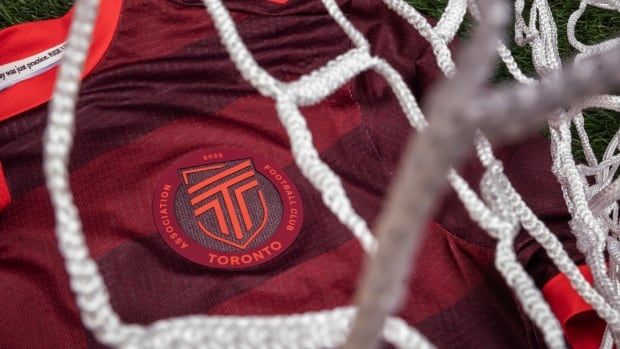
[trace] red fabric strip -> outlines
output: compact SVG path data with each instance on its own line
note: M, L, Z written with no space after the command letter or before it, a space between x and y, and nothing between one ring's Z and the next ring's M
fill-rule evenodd
M0 41L2 45L0 52L0 64L6 64L35 54L50 48L63 42L66 38L73 12L73 8L69 13L58 19L33 22L13 26L0 31ZM27 80L20 82L13 86L0 92L0 121L7 119L46 102L50 98L55 80L57 67L42 74ZM112 40L118 22L122 0L107 0L102 2L93 36L93 40L82 76L88 75L94 68L103 56Z
M567 339L573 349L594 349L599 348L605 327L604 321L600 319L590 305L583 300L572 287L567 277L563 274L559 273L548 282L543 288L543 293L553 311L563 327ZM579 269L588 282L592 284L593 280L591 272L588 266L582 264Z
M10 192L8 188L7 182L6 182L2 167L2 165L0 162L0 211L1 211L7 206L8 206L11 201L11 197Z

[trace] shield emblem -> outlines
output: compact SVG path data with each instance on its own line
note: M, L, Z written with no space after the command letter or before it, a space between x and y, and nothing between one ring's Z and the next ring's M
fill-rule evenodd
M211 238L243 250L263 231L268 220L269 211L253 163L251 159L236 160L183 169L179 172L190 200L196 223L202 232Z

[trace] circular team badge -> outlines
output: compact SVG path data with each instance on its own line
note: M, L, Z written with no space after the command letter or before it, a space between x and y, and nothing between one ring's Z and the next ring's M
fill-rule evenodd
M218 149L198 150L181 158L166 169L158 182L153 203L153 211L158 231L169 246L184 258L208 267L220 269L240 269L256 266L274 259L290 246L299 233L303 218L303 209L299 193L288 176L273 163L259 156L237 149Z

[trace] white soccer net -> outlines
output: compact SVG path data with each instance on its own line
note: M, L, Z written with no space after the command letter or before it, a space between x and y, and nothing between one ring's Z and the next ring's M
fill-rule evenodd
M558 269L567 276L573 287L609 326L601 347L610 348L620 337L620 296L619 289L620 255L618 202L620 181L614 179L620 163L619 133L614 137L601 160L594 155L585 132L582 110L586 108L604 108L620 111L620 96L601 95L565 110L548 115L552 146L553 170L561 185L572 219L570 225L596 281L593 287L584 278L552 232L534 215L503 173L501 163L493 155L489 141L479 132L474 145L486 172L480 184L481 198L454 170L450 171L447 178L473 219L497 241L496 265L534 323L538 326L550 348L565 348L565 343L560 325L531 278L517 261L512 242L521 227L542 245ZM90 43L99 0L79 0L69 36L67 53L61 66L51 106L44 144L44 170L56 217L56 233L84 325L105 345L132 348L183 348L187 347L232 348L328 348L344 345L352 327L354 332L364 327L351 326L358 311L356 307L343 307L319 312L267 317L249 316L192 316L162 320L147 326L124 324L110 305L107 289L85 242L78 211L73 202L67 170L74 129L74 111L80 84L80 74ZM274 98L280 120L288 133L295 162L305 176L322 194L324 203L355 236L370 256L381 248L362 217L355 212L339 178L320 158L299 107L318 103L361 72L372 69L383 76L392 88L411 126L422 132L428 125L415 99L399 74L385 60L370 53L370 44L343 14L334 0L322 0L328 12L354 43L355 48L335 58L324 66L292 82L279 81L258 65L239 35L232 19L221 0L203 0L223 43L240 73L263 95ZM534 64L541 80L525 76L516 64L510 52L503 43L494 41L500 57L516 80L522 84L534 85L556 76L561 68L556 28L547 0L533 0L527 25L523 17L524 0L516 0L515 5L515 42L531 47ZM450 79L458 72L447 45L453 39L467 11L478 21L482 17L475 1L451 0L437 26L431 26L421 14L402 0L384 0L385 4L406 19L431 45L441 71ZM588 5L612 11L620 11L620 0L582 0L579 9L572 15L568 25L569 42L580 52L576 65L588 56L611 49L620 39L616 39L593 45L582 44L574 36L575 24ZM434 346L401 319L390 317L384 322L379 313L383 339L400 348L430 348ZM571 125L576 126L588 163L577 165L571 153ZM396 304L389 304L384 310L392 311ZM606 265L605 252L611 257ZM349 346L356 342L354 333Z

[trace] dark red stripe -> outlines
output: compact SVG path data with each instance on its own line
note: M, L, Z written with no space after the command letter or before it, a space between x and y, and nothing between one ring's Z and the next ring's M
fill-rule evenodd
M491 269L488 274L488 278L484 283L473 289L452 306L433 316L429 317L414 325L438 348L520 348L526 349L537 348L545 348L544 342L537 336L530 322L521 311L513 299L511 291L506 286L502 279Z
M262 315L295 313L320 310L350 304L358 282L364 256L357 240L351 240L341 246L283 272L254 288L226 301L211 309L208 313L238 315L258 314ZM418 257L414 265L414 271L409 285L409 295L402 312L410 322L416 323L436 314L458 302L461 298L482 284L493 262L493 251L457 240L451 234L432 223L425 232L425 238ZM296 285L293 292L290 285Z
M194 37L205 37L200 41L195 41L171 53L162 48L160 56L159 46L167 47L170 35L180 34L173 30L161 38L161 42L154 43L149 56L115 63L114 54L131 56L135 47L124 42L139 37L141 32L126 19L121 25L121 31L108 55L94 73L84 81L77 110L76 134L71 163L71 170L79 168L102 153L128 143L147 133L173 121L189 118L199 118L205 122L217 122L213 114L240 97L255 94L255 90L242 79L213 32L189 29ZM348 43L340 29L326 13L315 17L253 17L237 24L259 61L277 77L288 80L315 69L347 48ZM41 140L48 109L41 107L0 124L0 158L3 162L8 183L14 200L43 182L41 167ZM252 124L263 121L255 115L245 115ZM320 42L315 40L318 31L326 38ZM191 10L206 16L204 9L191 8ZM126 11L125 16L133 19L137 14ZM279 125L277 120L269 120L268 125ZM130 10L137 11L135 7L146 8L134 3ZM323 110L328 114L332 107ZM322 118L328 119L330 115L326 114Z
M291 247L275 260L255 270L240 272L214 271L201 268L183 259L168 248L158 234L131 242L126 242L97 259L107 281L119 286L112 290L113 301L117 310L133 321L146 323L165 317L204 312L231 297L251 289L290 268L340 246L352 238L351 234L324 206L320 195L301 175L297 167L291 166L285 169L298 188L304 204L304 223L299 235ZM343 137L329 150L322 153L322 157L339 171L346 168L351 177L345 176L344 180L348 193L361 215L372 221L380 206L382 185L386 179L375 182L378 192L367 190L373 186L358 182L360 178L377 179L374 171L379 161L370 151L367 144L360 137L361 128L356 128ZM358 157L365 157L365 161L360 163ZM349 181L350 177L357 178L355 182Z
M287 146L262 137L256 138L252 126L246 133L238 132L235 138L219 138L221 127L237 122L224 113L221 123L206 123L198 119L173 123L142 137L136 142L107 153L72 173L72 184L87 236L87 242L95 256L103 256L98 262L111 290L113 304L126 321L148 323L162 317L206 311L210 307L296 264L314 257L349 240L352 235L324 208L319 194L303 179L295 166L286 169L300 190L306 209L306 218L302 233L291 249L277 260L277 266L241 275L234 273L208 272L179 257L167 247L155 231L150 208L155 182L161 170L179 156L196 148L215 145L240 146L246 142L281 164L291 159ZM67 310L51 314L49 318L62 323L61 318L72 318L72 326L79 326L73 298L69 290L53 232L53 217L45 189L40 187L31 191L8 207L0 219L2 262L0 269L3 274L23 260L42 269L38 273L24 273L19 280L12 280L12 287L20 291L17 295L3 289L0 293L17 297L15 304L26 304L18 319L0 309L0 317L10 318L11 322L5 329L16 333L38 314L38 308L28 307L26 300L35 297L43 304L64 304ZM339 172L343 174L352 198L365 217L371 218L376 214L387 177L376 171L378 161L359 127L339 139L323 157ZM343 126L346 119L356 123L355 104L341 104L340 114L331 110ZM316 139L318 144L326 145L340 136L338 129L333 128ZM318 106L306 110L309 120L323 119L323 107ZM46 287L63 292L44 296ZM176 304L180 293L185 295L184 305ZM286 139L281 129L279 139ZM47 285L43 289L32 284ZM366 184L358 179L373 181ZM68 334L58 333L62 338ZM236 113L237 118L246 118Z

